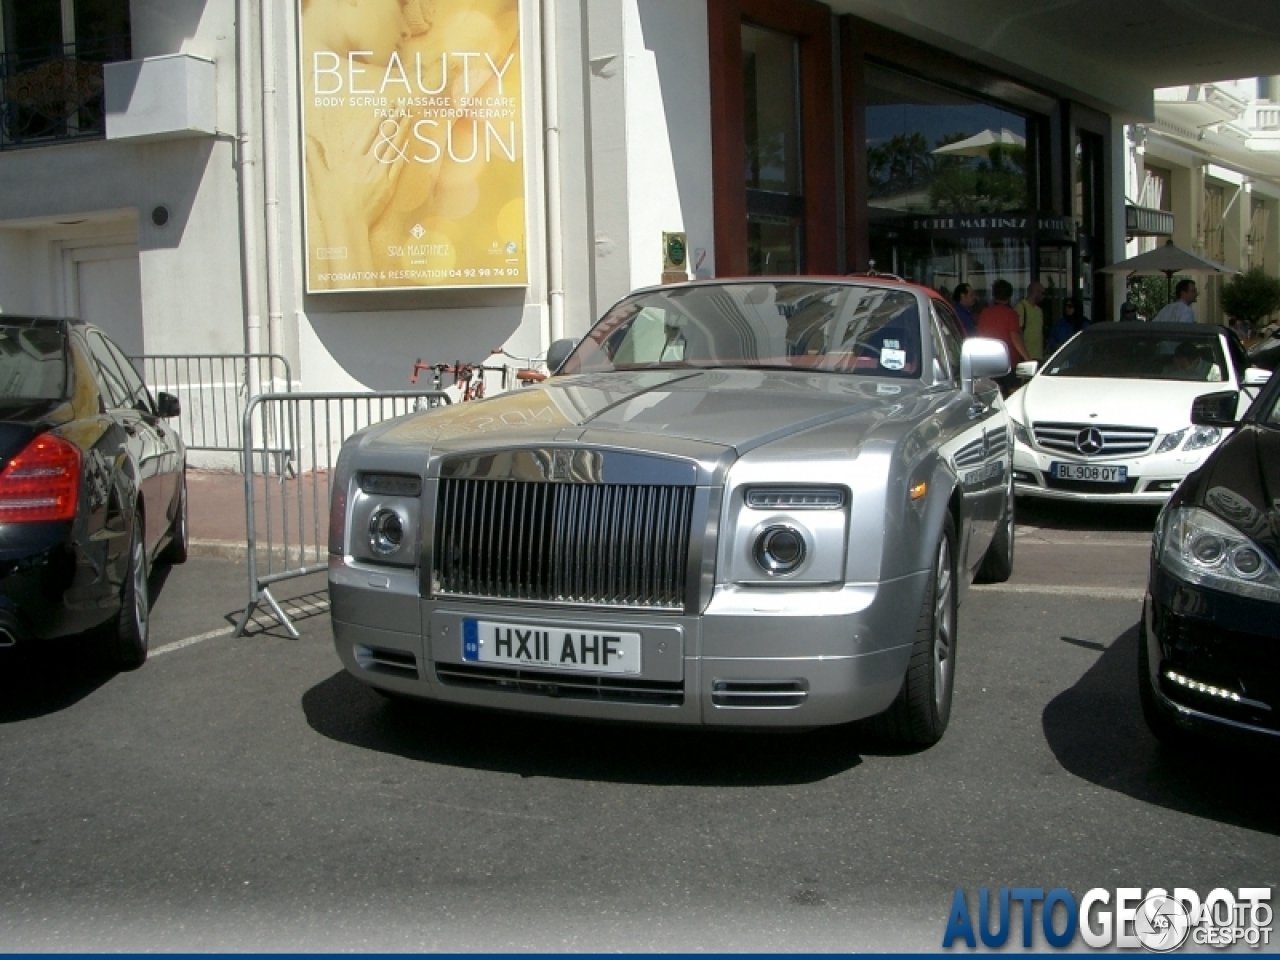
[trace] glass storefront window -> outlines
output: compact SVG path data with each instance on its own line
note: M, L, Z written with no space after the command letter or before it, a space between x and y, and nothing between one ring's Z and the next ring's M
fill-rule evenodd
M799 42L794 36L744 23L741 30L745 112L748 261L750 275L772 275L804 272L804 209L799 90Z
M1010 281L1019 297L1033 277L1033 248L1037 235L1036 124L1019 114L969 97L963 93L870 63L866 67L867 185L870 253L875 269L893 273L949 293L960 282L970 283L984 303L996 278Z

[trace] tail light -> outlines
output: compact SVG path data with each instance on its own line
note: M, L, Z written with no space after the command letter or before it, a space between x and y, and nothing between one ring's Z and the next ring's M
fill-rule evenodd
M73 519L77 513L81 468L81 454L78 448L60 437L46 433L37 436L0 471L0 523L61 521Z

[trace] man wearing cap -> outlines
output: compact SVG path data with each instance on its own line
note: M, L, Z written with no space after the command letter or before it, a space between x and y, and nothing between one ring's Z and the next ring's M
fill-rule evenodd
M1136 305L1132 302L1126 301L1120 305L1119 321L1126 322L1139 321L1141 318L1138 313Z

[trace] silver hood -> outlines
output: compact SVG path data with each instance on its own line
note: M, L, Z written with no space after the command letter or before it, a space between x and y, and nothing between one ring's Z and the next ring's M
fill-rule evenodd
M661 370L556 377L536 387L524 388L488 400L455 405L407 417L371 429L362 437L362 447L369 451L409 447L446 453L530 443L608 442L608 436L626 435L627 446L644 447L644 436L731 448L739 455L777 439L825 425L854 419L859 427L841 438L846 449L875 425L915 408L922 386L917 380L896 382L819 373L761 370Z

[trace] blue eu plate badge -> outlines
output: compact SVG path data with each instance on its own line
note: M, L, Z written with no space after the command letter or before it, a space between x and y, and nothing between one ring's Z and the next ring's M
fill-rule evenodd
M476 662L480 661L479 628L478 621L466 618L463 622L463 659Z

